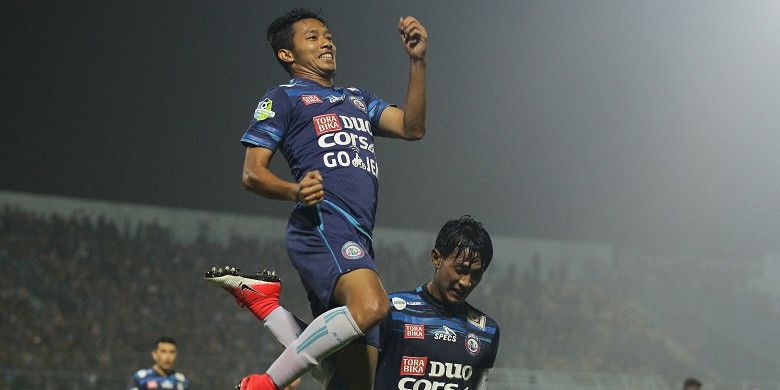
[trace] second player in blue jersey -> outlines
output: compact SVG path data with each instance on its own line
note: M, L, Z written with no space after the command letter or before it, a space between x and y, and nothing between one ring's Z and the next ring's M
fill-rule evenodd
M500 335L498 324L491 318L466 302L466 298L479 284L492 259L492 241L482 224L465 215L459 219L447 221L439 233L430 257L435 270L432 280L414 290L390 294L391 302L391 313L382 324L381 341L381 350L374 389L418 390L427 389L454 390L483 390L487 388L488 369L492 368L497 354Z

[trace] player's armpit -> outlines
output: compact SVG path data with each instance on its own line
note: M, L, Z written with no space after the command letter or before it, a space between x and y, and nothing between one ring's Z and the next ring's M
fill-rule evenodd
M409 129L404 126L404 116L405 114L403 110L393 106L388 106L382 113L379 120L379 125L375 135L391 138L396 138L413 141L421 139L424 134L424 130L420 131L416 129Z

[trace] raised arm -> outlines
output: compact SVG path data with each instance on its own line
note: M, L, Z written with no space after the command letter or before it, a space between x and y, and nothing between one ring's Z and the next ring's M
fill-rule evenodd
M424 136L426 128L425 122L426 112L426 55L428 40L428 34L425 28L414 18L409 16L400 19L397 28L403 45L410 59L410 69L407 93L403 108L388 107L382 112L379 122L378 135L382 136L407 140L419 140Z
M307 206L311 206L320 202L324 198L323 181L321 174L316 170L307 172L299 183L289 182L281 179L268 169L269 164L274 152L262 147L247 147L245 156L242 179L242 184L245 189L270 199L289 200L303 203Z

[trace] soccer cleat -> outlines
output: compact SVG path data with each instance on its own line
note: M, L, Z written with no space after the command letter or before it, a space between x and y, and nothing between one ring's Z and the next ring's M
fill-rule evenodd
M243 378L239 385L234 388L237 390L278 390L278 388L273 382L268 374L253 374L244 378Z
M214 267L204 274L204 279L208 282L224 289L230 293L241 307L247 307L258 319L263 320L274 310L279 306L279 298L281 290L281 282L274 271L263 270L255 275L241 275L239 269L229 266L221 268Z

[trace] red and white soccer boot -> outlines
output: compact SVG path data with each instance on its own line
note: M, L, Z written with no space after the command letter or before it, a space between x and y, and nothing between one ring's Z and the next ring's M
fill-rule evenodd
M237 390L280 390L273 382L268 374L253 374L244 378L243 378L239 385L234 388Z
M274 310L279 306L279 298L281 291L281 282L274 271L263 270L255 275L240 275L240 269L233 267L227 266L222 268L214 267L204 274L204 279L210 283L226 290L234 297L239 306L247 308L258 318L262 321Z

